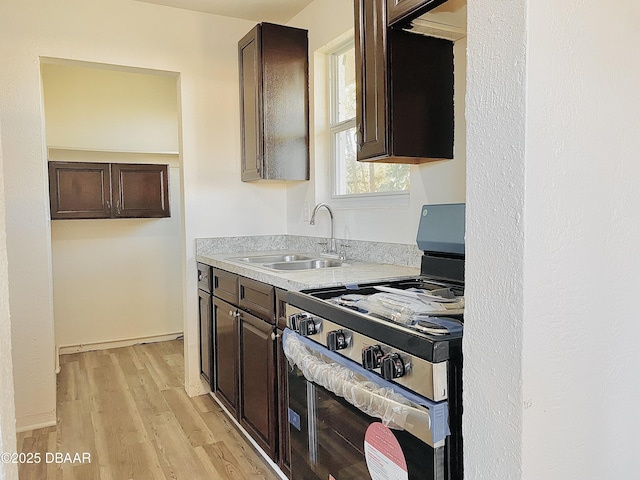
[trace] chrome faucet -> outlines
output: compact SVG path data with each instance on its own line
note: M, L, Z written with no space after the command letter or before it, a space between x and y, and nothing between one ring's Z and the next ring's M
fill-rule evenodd
M329 252L327 253L333 254L337 254L336 241L334 234L334 217L331 209L328 204L324 203L320 203L315 206L310 221L310 225L315 225L315 220L316 214L320 208L324 207L328 212L330 216L330 237Z

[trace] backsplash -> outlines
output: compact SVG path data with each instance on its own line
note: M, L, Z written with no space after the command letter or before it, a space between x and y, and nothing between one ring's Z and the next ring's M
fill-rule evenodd
M313 237L289 235L265 235L259 236L217 237L196 239L196 253L203 255L226 254L224 253L286 250L308 253L321 253L325 246L320 244L327 242L327 237ZM345 243L346 258L351 259L372 262L406 266L419 268L422 253L416 245L336 239L339 250L341 245Z

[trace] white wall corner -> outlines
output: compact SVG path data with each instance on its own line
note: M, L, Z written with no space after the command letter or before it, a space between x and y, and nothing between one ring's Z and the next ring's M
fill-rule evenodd
M507 10L499 0L489 0L485 2L469 2L468 9L466 122L467 128L466 259L465 318L463 390L464 415L463 424L465 477L471 479L521 479L523 448L522 355L524 319L524 239L526 128L526 96L527 0L511 1Z

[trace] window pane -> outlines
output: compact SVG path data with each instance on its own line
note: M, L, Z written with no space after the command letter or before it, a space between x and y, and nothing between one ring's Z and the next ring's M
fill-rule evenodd
M347 195L373 193L405 191L409 189L409 165L401 164L376 164L356 161L355 127L335 133L334 137L335 159L335 190L337 195Z
M350 49L337 55L337 103L337 121L338 123L355 117L355 102L356 98L355 91L356 86L355 81L355 48Z
M401 192L409 190L409 165L399 164L383 164L363 162L356 162L357 154L355 138L355 127L349 127L355 124L356 106L355 59L355 50L353 46L336 51L332 54L331 97L330 112L333 146L334 189L335 195L351 195L390 192Z

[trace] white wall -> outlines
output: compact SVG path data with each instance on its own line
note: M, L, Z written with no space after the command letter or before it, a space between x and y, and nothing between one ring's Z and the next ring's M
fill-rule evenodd
M454 159L415 166L411 166L411 191L409 197L398 204L384 201L375 205L332 199L332 193L329 145L328 112L327 54L335 44L353 37L354 19L352 0L318 0L313 2L289 23L294 26L309 29L311 108L310 107L312 182L288 185L287 200L288 234L323 236L328 235L328 222L326 214L319 218L316 226L309 226L304 213L305 203L312 209L315 203L326 202L331 205L335 216L335 232L337 237L341 238L410 244L415 244L417 229L421 208L425 204L465 202L465 160L466 150L464 113L465 105L465 90L466 38L458 41L454 45L455 65L455 134Z
M528 108L525 216L525 313L523 367L525 412L523 470L528 477L534 472L542 478L632 478L640 473L640 411L635 407L640 397L640 350L633 344L640 335L640 316L634 301L640 284L640 189L640 56L636 50L640 42L640 3L635 0L621 0L611 9L594 0L561 2L544 1L529 3L527 99ZM616 300L606 301L600 293L613 286ZM569 459L557 453L568 445L575 454Z
M67 62L54 59L43 59L42 70L47 145L51 147L128 152L157 152L178 153L178 118L177 75L172 72L162 72L120 68L106 65L90 63Z
M176 72L180 75L180 140L185 198L183 217L185 243L181 252L185 325L186 385L191 394L203 391L197 372L198 357L195 238L222 235L283 233L286 229L284 189L281 184L257 185L240 183L237 42L255 23L123 0L26 0L18 2L3 3L0 19L0 58L4 59L0 73L0 123L5 159L6 220L14 369L18 426L22 428L55 422L54 341L48 203L46 187L44 121L40 73L40 57L59 58Z
M468 3L468 47L466 116L467 122L467 186L465 316L463 387L463 425L465 478L472 480L522 478L522 424L523 420L522 363L524 308L524 221L526 126L526 47L525 14L526 0L511 2L507 9L498 1ZM501 21L492 26L497 14ZM534 475L528 478L546 478Z
M492 0L469 4L469 64L467 110L468 137L467 310L465 317L465 414L464 421L466 478L584 479L635 478L640 470L640 414L635 405L640 397L640 354L634 343L640 335L637 308L634 302L640 281L640 257L636 254L640 236L639 143L640 113L640 58L634 48L640 43L640 4L635 0L623 0L610 9L595 1L512 1L505 10L502 2Z
M55 220L51 224L55 340L58 347L81 346L120 340L148 338L183 332L182 289L182 227L180 206L180 167L174 164L169 170L171 207L173 212L170 218L156 219L79 220ZM155 163L154 158L145 158L150 163Z
M180 166L178 156L178 122L177 79L175 74L113 70L100 65L44 63L42 67L46 138L50 160L170 164L169 177L171 217L162 219L56 220L51 223L55 339L57 347L82 346L119 340L149 338L183 331L182 296L182 203ZM171 154L156 154L152 152L175 152ZM133 154L129 152L150 152L145 154Z
M3 160L1 136L0 137L0 453L16 451L15 412L11 349L11 328L10 317L6 243L4 207L5 203L3 181ZM18 478L18 469L16 464L0 462L0 480L14 480Z

